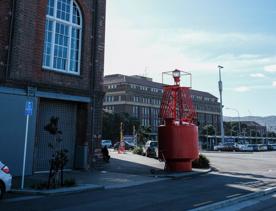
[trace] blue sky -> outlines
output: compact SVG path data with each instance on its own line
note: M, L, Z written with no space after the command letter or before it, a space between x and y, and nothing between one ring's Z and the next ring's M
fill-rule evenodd
M256 115L261 116L276 115L276 0L255 1L243 0L233 0L229 1L223 0L198 0L194 1L180 0L107 0L106 44L105 61L105 75L119 73L129 75L137 74L152 77L154 81L162 82L162 72L174 70L176 68L193 73L193 89L207 91L218 97L218 72L217 65L224 66L222 73L223 87L223 106L238 110L241 116ZM224 115L237 116L237 112L230 109L224 109Z

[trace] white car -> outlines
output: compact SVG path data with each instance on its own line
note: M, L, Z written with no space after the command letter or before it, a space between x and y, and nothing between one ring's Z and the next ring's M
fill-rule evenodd
M102 140L101 143L102 148L106 146L107 148L111 148L112 146L112 141L110 140Z
M6 194L4 193L11 190L12 181L12 177L11 175L8 167L0 161L0 199L2 199L4 194Z
M254 149L253 145L249 144L240 144L238 145L239 151L247 151L251 152L255 150Z

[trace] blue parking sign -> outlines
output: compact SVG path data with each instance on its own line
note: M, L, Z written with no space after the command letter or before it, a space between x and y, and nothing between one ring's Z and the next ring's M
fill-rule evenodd
M26 101L25 108L25 115L27 115L31 116L32 114L33 106L33 102L31 101Z

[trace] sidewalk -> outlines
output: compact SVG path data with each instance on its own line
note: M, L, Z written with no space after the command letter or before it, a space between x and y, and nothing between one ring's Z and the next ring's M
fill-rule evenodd
M122 188L167 180L173 178L184 177L208 172L211 170L194 170L193 172L179 173L167 173L163 171L164 167L164 163L154 159L132 154L132 152L127 152L124 154L118 154L117 151L110 150L110 155L111 157L110 162L104 165L102 170L77 171L77 170L65 172L64 177L65 179L74 178L76 182L76 186L71 187L46 190L35 190L31 188L33 184L44 182L47 182L48 177L48 173L34 174L34 175L25 177L25 189L20 191L20 178L15 178L13 184L13 192L19 193L36 194L57 194L77 192L92 190Z

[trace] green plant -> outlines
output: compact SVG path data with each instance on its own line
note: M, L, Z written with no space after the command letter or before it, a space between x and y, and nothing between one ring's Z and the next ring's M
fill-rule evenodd
M48 182L48 188L52 187L54 188L59 185L63 187L63 170L65 166L68 162L69 161L68 156L68 150L63 148L63 144L62 143L63 141L62 136L62 132L59 128L58 121L59 123L59 118L57 117L52 116L49 123L44 127L44 130L48 132L53 138L48 144L48 146L52 151L52 155L50 159L49 158L50 168Z
M48 183L46 182L41 182L33 184L31 186L32 189L43 190L41 189L46 189L48 187Z
M150 135L152 131L150 126L140 126L137 132L137 136L138 140L137 138L138 145L145 145L146 141L150 139Z
M76 182L74 178L67 178L69 179L65 179L64 182L64 186L69 187L75 186L76 184Z
M201 168L205 169L210 167L210 163L209 159L205 156L201 154L200 154L198 159L194 160L192 163L192 167L195 168Z
M143 151L142 147L136 146L133 150L133 152L132 150L133 154L135 154L142 155Z

